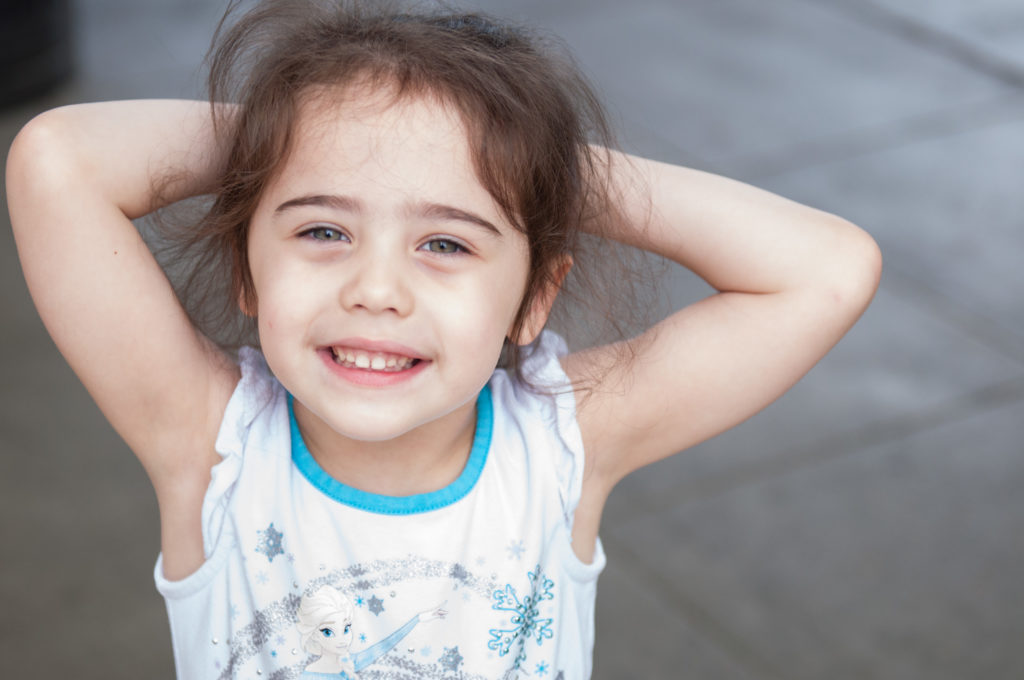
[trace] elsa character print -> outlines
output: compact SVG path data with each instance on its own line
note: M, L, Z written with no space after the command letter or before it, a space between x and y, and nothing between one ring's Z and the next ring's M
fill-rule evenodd
M305 680L323 678L355 680L357 673L373 663L397 645L418 623L446 617L448 612L440 606L419 613L398 629L382 640L359 652L350 652L353 635L352 627L353 607L347 595L330 586L323 586L313 593L303 596L297 613L298 619L296 626L300 632L302 649L320 657L308 664L300 677Z

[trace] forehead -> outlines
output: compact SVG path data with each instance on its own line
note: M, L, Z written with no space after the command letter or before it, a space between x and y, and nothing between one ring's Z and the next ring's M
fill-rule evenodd
M312 88L300 97L298 105L298 120L294 132L297 139L317 137L323 139L342 131L346 133L345 137L389 137L396 135L422 142L435 141L446 146L467 144L466 131L458 112L438 98L429 94L399 93L395 86L376 86L359 82L341 87L326 87Z
M351 86L344 89L323 89L309 93L301 99L288 154L269 190L297 194L319 191L326 193L358 191L369 199L430 200L452 204L471 203L478 209L486 207L492 214L501 212L492 197L477 176L465 125L457 111L430 95L397 95L390 89Z

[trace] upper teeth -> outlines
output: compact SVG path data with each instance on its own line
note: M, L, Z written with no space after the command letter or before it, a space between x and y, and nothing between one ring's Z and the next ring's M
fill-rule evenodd
M408 369L416 359L400 355L377 352L368 352L335 346L332 350L336 362L344 366L377 371L396 371Z

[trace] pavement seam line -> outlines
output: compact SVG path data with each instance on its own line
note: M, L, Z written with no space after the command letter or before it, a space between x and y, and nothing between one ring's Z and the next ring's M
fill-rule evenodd
M883 286L886 291L951 329L968 336L1001 356L1024 366L1024 346L1012 331L999 325L988 316L972 309L960 301L949 297L920 279L895 269L884 274Z
M856 430L820 439L792 452L773 456L741 466L710 481L696 485L684 483L667 490L646 495L634 505L634 511L616 518L610 526L621 526L644 517L664 513L688 504L721 496L729 492L815 465L825 463L887 443L910 437L946 424L962 421L1008 405L1024 401L1024 377L1016 377L958 395L923 411L872 422Z
M1017 93L1001 96L966 107L928 112L885 122L862 128L849 130L814 139L803 140L782 149L765 153L724 159L717 163L728 174L738 174L748 181L756 183L787 174L917 144L939 140L1024 120L1024 99Z
M1015 63L978 46L973 42L936 26L927 24L868 0L861 0L857 2L841 2L813 0L801 0L825 8L843 13L865 24L882 30L930 52L947 58L970 70L983 74L1003 84L1024 91L1024 69Z

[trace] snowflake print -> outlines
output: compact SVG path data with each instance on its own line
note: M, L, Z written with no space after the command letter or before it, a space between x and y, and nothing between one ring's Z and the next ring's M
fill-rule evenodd
M269 580L269 575L265 572L261 570L256 574L255 580L261 585L266 584Z
M548 672L549 668L546 662L541 662L536 665L535 673L540 676L545 676Z
M451 648L445 648L445 652L439 660L439 662L444 669L454 672L458 671L458 667L463 663L463 658L458 650L458 646Z
M493 609L510 613L509 623L511 627L490 629L491 640L487 643L489 649L498 651L499 656L506 656L517 646L518 651L513 668L517 670L526 658L525 645L530 638L534 638L539 646L543 640L553 638L552 626L553 618L541 618L539 606L541 602L554 599L553 591L554 582L541 573L539 564L534 571L528 573L531 591L521 599L513 586L509 584L502 590L495 591Z
M510 559L514 559L518 560L522 558L525 548L522 541L511 541L506 548Z
M383 601L375 596L374 594L371 598L368 603L368 610L377 616L384 610Z
M357 596L354 602L357 607L363 607L365 603L365 599L361 596Z
M449 577L453 580L465 584L470 575L463 565L457 563L452 566L449 572ZM454 587L458 587L458 583Z
M283 533L275 529L272 522L266 530L256 530L259 537L259 541L255 552L263 554L267 557L269 562L272 562L275 556L284 554L282 546Z

